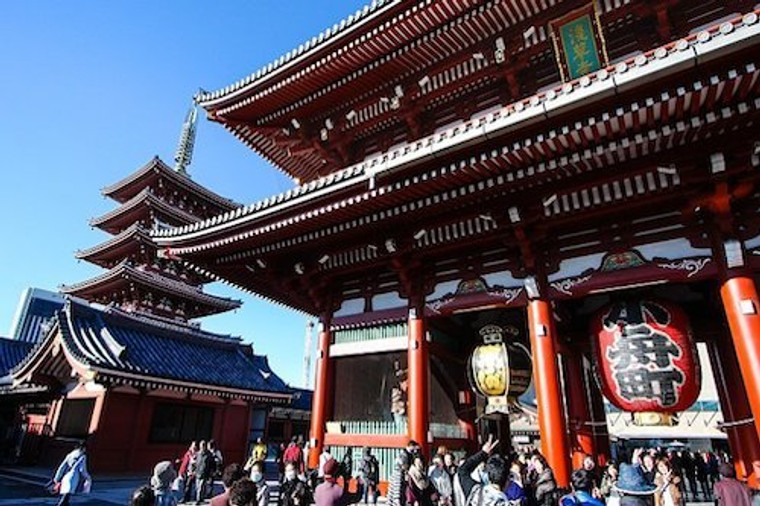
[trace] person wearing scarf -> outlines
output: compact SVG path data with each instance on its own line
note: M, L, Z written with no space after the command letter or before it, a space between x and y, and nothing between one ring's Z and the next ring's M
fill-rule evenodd
M433 506L437 496L435 489L428 478L426 472L426 466L422 455L415 455L411 466L408 472L408 480L406 492L406 506Z

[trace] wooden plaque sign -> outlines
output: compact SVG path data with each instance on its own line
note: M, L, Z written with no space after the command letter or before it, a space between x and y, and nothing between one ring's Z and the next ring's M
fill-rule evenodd
M563 82L573 80L600 69L608 64L605 44L594 2L586 7L571 12L564 16L549 23L550 32L558 65Z

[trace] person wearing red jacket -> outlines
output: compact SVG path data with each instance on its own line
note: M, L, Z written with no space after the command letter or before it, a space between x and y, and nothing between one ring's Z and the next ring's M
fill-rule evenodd
M290 462L294 464L300 473L304 473L303 453L300 447L297 443L294 437L289 444L283 455L283 463L286 464Z
M181 462L179 470L179 475L184 486L183 502L189 502L191 495L192 484L195 480L195 468L197 452L197 446L195 441L192 441L188 449L183 456Z

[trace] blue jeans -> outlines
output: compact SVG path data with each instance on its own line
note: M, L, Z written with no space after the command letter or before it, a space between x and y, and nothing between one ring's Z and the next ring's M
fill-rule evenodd
M199 503L205 499L207 490L206 490L209 484L209 479L201 478L196 478L196 502Z
M171 490L155 490L155 506L173 506L177 505L175 496Z

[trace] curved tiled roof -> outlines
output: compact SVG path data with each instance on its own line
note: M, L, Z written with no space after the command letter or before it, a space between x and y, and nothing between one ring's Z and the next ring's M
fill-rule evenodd
M584 101L608 96L612 93L627 89L639 81L651 79L660 73L678 70L727 51L741 49L744 45L757 42L760 37L759 9L734 18L642 54L636 55L593 73L525 98L495 110L482 112L463 124L456 124L423 138L403 144L339 171L317 179L304 186L215 217L184 226L153 232L152 236L162 245L172 245L176 241L190 239L245 222L266 217L280 210L289 210L312 199L338 191L351 184L368 184L378 175L410 166L440 155L446 155L461 146L480 140L490 139L544 118L553 117L577 106Z
M340 36L345 34L352 28L376 15L387 7L402 3L402 0L374 0L369 4L351 15L302 44L296 49L291 51L246 77L231 85L213 92L201 92L195 98L196 102L202 104L230 95L246 87L256 83L274 74L283 67L300 59L334 41Z
M107 251L112 248L127 244L131 241L135 241L143 239L146 244L155 245L151 242L149 232L142 227L139 223L135 223L118 234L101 243L86 249L77 251L74 258L81 259L85 259L97 256Z
M117 194L122 190L138 181L152 172L159 172L163 176L186 188L191 192L199 196L212 202L220 207L228 209L233 209L242 205L215 193L191 179L188 175L180 173L174 170L164 162L157 155L154 158L138 170L121 180L102 189L101 193L106 196L112 196Z
M0 378L8 374L12 368L19 364L34 346L34 343L4 338L0 338Z
M150 188L145 188L129 200L118 207L96 218L90 219L90 225L96 227L108 227L109 223L137 208L141 205L158 209L167 216L171 217L182 223L191 223L200 221L200 218L167 203L153 194Z
M206 293L200 288L170 278L153 271L138 268L131 265L126 261L124 261L113 268L100 275L76 284L68 285L61 287L61 292L76 295L116 280L123 279L142 284L156 291L167 293L192 301L200 303L222 311L236 309L241 305L241 301L217 296Z
M306 184L235 210L227 212L206 220L180 227L152 231L150 235L157 237L174 236L203 229L220 223L224 223L246 215L273 212L284 206L291 206L319 196L324 192L320 190L331 192L337 187L342 188L348 184L352 184L366 180L366 164L358 164L313 181Z
M60 332L61 340L67 351L76 361L95 372L106 381L138 385L144 384L181 390L248 396L265 400L286 402L290 400L291 390L269 367L266 357L254 355L251 347L228 337L176 325L168 326L108 309L101 310L68 298L65 308L58 313L56 329ZM51 332L45 340L55 339L59 332ZM35 353L44 353L48 347L40 346ZM36 357L28 356L24 363L31 363Z

